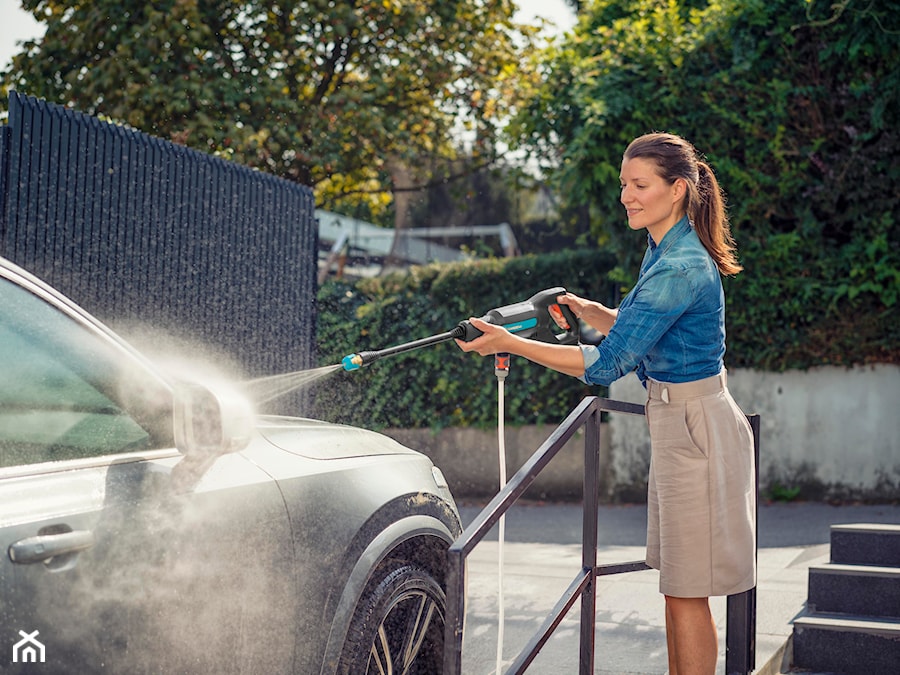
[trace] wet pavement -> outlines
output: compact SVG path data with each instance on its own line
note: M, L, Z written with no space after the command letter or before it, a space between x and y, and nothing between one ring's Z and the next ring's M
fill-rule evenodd
M756 672L770 675L782 672L790 661L782 654L792 630L792 620L804 610L809 567L830 560L830 525L854 523L900 523L900 505L833 505L818 503L778 503L759 506ZM506 520L503 592L504 599L503 660L507 666L527 643L581 568L581 505L528 503L514 506ZM658 574L654 569L601 578L598 584L595 667L596 675L658 674L667 673L663 599L658 590ZM468 563L468 600L463 651L463 672L467 675L488 675L495 672L498 629L498 548L496 526L487 539L475 548ZM618 563L645 559L646 505L600 506L598 522L598 558L600 563ZM527 671L539 675L578 674L579 634L579 606L577 602ZM724 673L726 598L712 598L711 605L719 631L718 673ZM483 504L460 504L464 525L472 521Z

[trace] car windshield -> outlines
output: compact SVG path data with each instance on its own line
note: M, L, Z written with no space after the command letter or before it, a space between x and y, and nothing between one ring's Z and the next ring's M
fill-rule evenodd
M167 389L123 350L105 336L84 326L32 293L6 279L0 279L0 372L4 372L4 386L0 388L0 467L105 455L129 451L171 446L171 396Z

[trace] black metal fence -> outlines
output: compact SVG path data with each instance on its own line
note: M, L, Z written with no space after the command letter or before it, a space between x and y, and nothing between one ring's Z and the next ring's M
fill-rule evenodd
M8 122L0 134L0 254L45 279L101 319L115 325L141 323L203 345L205 351L225 355L248 376L276 374L314 366L317 227L312 193L309 188L11 91Z
M467 570L466 559L475 547L508 510L525 492L539 474L580 428L585 428L583 498L582 567L542 624L505 672L518 675L524 674L553 633L576 603L580 600L579 675L594 674L596 647L596 581L599 576L618 574L650 569L644 560L597 565L598 530L598 501L600 475L599 458L601 413L645 415L644 405L587 396L553 432L455 541L448 551L447 595L448 603L445 625L443 672L447 675L459 675L462 671L463 629L466 607ZM727 598L725 673L729 675L748 675L755 669L756 641L756 587ZM759 481L758 477L760 417L750 414L748 418L753 432L756 474L755 478L758 510Z

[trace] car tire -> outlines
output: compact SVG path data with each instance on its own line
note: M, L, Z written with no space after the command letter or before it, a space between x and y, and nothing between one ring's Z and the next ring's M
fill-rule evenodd
M425 569L413 564L399 563L382 570L369 585L367 594L361 600L352 619L338 669L341 675L372 675L379 673L418 675L439 675L443 669L444 620L446 613L446 596L439 583Z

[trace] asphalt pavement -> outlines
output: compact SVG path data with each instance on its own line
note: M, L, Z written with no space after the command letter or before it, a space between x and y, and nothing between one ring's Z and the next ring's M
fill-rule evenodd
M830 525L856 523L900 523L900 505L835 505L802 502L760 505L758 531L757 640L756 673L771 675L788 671L790 652L785 653L794 618L803 612L807 594L808 567L830 560ZM580 569L582 508L579 504L529 503L515 505L506 518L503 554L503 643L501 672L511 663L531 638ZM653 675L667 673L663 598L658 591L658 574L654 569L600 578L597 587L595 674L599 675ZM462 671L467 675L496 674L499 603L497 526L469 557L467 605ZM598 558L600 563L619 563L645 559L646 505L601 505L598 516ZM563 675L579 673L579 606L577 602L526 672L536 675ZM711 598L711 605L719 632L718 673L724 674L726 598ZM464 526L472 521L484 504L464 503L460 505Z

